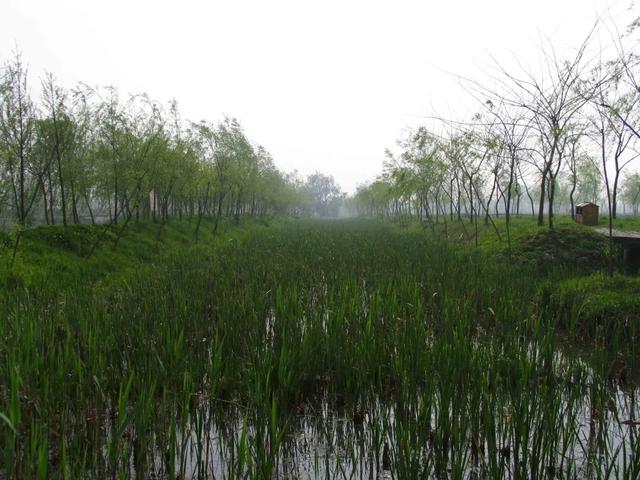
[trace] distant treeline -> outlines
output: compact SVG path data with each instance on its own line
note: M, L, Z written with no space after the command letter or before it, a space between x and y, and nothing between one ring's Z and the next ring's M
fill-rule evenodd
M5 228L11 225L60 224L87 222L118 222L142 218L166 221L169 216L214 217L217 223L221 217L263 216L276 214L293 215L311 214L324 216L335 214L342 196L332 177L317 173L303 180L296 173L286 174L279 170L266 148L249 141L237 119L225 118L217 123L182 121L176 101L164 106L143 94L122 98L114 87L93 88L81 83L72 89L65 89L58 84L53 74L47 74L41 81L41 95L37 100L32 97L25 64L18 53L0 68L0 217Z
M554 214L569 211L573 214L576 203L589 201L601 204L601 212L613 218L621 212L637 214L640 206L640 174L636 171L640 133L640 57L636 54L638 21L608 49L610 60L602 50L594 50L596 28L571 55L561 58L551 44L541 50L542 66L540 74L525 70L509 71L496 61L490 68L485 83L462 78L458 79L469 94L477 100L478 112L469 119L455 120L432 117L431 127L418 127L399 142L400 153L387 152L383 174L371 183L360 186L352 204L361 214L381 216L408 216L437 221L441 217L491 220L492 216L505 215L507 222L514 213L537 215L539 224L547 223L552 228Z

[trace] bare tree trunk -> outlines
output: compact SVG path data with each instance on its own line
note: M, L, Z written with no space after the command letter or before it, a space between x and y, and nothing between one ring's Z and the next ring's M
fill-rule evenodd
M49 196L49 203L51 222L52 225L55 225L54 210L53 184L51 177L51 173L49 167L47 170L47 177Z
M605 183L609 216L608 221L609 245L608 275L613 276L613 244L612 221L613 223L612 214L612 200L608 177L608 173L606 163L606 147L605 149L606 136L604 128L600 129L601 143L601 159Z
M549 229L553 229L553 207L555 191L555 179L553 175L549 174L548 201L548 225Z
M86 191L83 195L84 199L85 199L86 205L90 215L91 221L92 224L95 225L95 220L93 212L91 207L90 202L86 193Z
M114 156L113 170L114 172L114 206L113 223L116 224L118 223L118 193L119 195L118 186L118 178L117 163L115 159L115 149L112 145L112 152Z
M77 207L78 199L75 190L74 182L72 181L71 180L70 185L71 201L72 213L74 221L75 224L79 224L80 220L78 211Z
M489 210L489 203L491 198L492 198L496 188L497 179L498 178L494 177L494 181L492 185L492 189L488 197L487 207L485 210L485 220L484 218L485 225L488 225L489 221L489 215L490 217Z
M538 217L537 222L538 226L542 226L544 223L544 208L546 188L547 178L546 168L544 172L543 171L540 187L540 195L538 213Z
M214 235L217 234L220 219L222 212L224 196L222 192L221 191L218 195L217 212L215 218L214 228L213 233Z
M47 194L44 183L44 182L41 176L39 179L39 185L42 191L43 198L43 202L45 221L48 226L50 224L48 211L47 198Z
M195 240L197 244L198 241L199 231L204 211L208 202L210 186L210 182L207 182L206 192L204 197L199 204L198 214L198 218L196 227L194 235L195 235Z

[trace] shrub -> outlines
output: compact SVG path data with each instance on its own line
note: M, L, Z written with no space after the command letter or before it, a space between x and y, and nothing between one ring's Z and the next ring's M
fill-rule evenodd
M541 286L539 301L548 314L553 315L560 325L582 339L594 338L603 333L607 338L620 337L631 339L637 337L640 324L640 298L637 294L640 289L640 278L620 275L609 277L602 273L598 273L587 276L573 278L557 283L548 280Z

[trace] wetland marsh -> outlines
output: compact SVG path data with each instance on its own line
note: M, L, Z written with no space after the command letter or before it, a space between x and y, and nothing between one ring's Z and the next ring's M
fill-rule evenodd
M637 365L637 319L631 319L625 328L600 325L588 338L577 307L561 315L544 306L539 287L543 279L552 285L567 272L541 272L535 265L456 246L424 232L364 221L303 221L258 228L203 246L182 249L121 275L116 281L70 281L64 288L44 280L38 289L18 284L3 298L0 399L3 478L26 478L636 478L640 472L639 394L633 368Z

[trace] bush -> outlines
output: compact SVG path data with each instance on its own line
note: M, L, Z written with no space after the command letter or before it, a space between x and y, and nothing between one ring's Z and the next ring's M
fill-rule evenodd
M514 245L514 256L524 263L536 265L542 271L549 271L558 267L585 273L589 273L607 268L608 262L608 241L606 237L592 231L580 228L565 227L555 230L540 230L529 236L523 238Z
M12 248L13 246L14 241L12 240L11 235L7 232L0 232L0 245L1 247Z
M87 254L98 237L99 233L98 227L91 225L70 225L66 227L58 226L43 226L23 231L23 238L35 241L40 240L50 247L59 248L73 252L81 256Z
M539 297L540 304L560 325L576 336L585 339L593 339L604 333L606 338L619 337L635 341L638 336L640 324L640 298L637 293L640 289L640 278L620 275L609 277L601 272L583 277L578 277L555 283L549 280L542 285Z
M26 285L21 274L12 270L11 270L0 273L0 284L9 292L13 292L22 288Z

